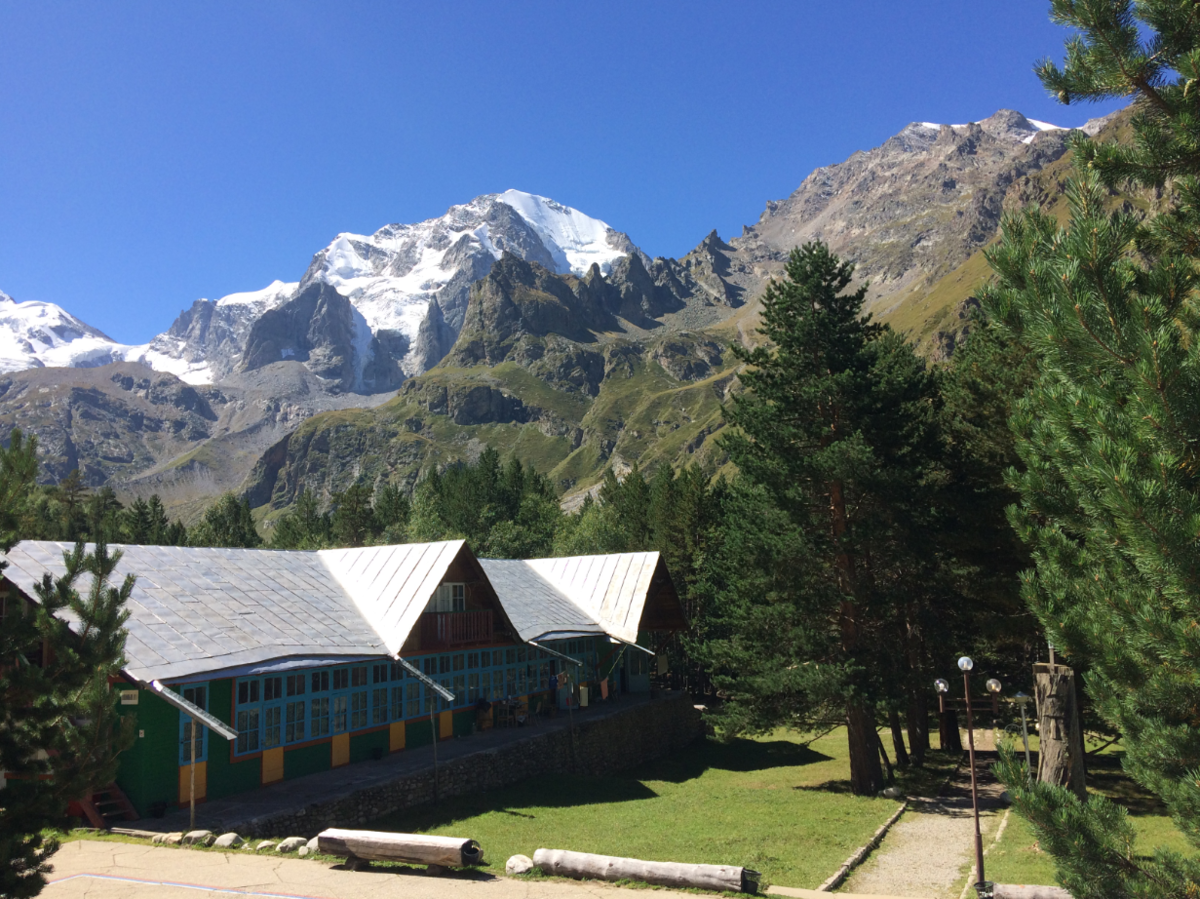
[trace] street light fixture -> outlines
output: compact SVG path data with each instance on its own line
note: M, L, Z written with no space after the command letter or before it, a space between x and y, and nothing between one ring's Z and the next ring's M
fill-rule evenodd
M963 675L966 704L967 725L972 798L975 830L975 844L977 881L974 885L979 899L994 899L994 884L984 879L984 867L982 841L979 817L979 810L972 714L969 676L974 667L974 662L970 657L964 656L959 658L957 664ZM987 689L993 696L994 706L1002 686L998 679L992 678L986 682ZM944 680L939 678L934 682L940 702L949 689L949 684Z

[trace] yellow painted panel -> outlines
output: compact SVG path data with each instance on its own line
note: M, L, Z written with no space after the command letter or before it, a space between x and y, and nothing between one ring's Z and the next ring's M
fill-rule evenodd
M262 751L262 784L268 784L284 780L284 747L276 747Z
M189 803L191 784L191 765L184 765L179 768L179 802L184 805ZM195 797L197 801L204 799L206 795L206 762L202 761L195 764Z
M389 751L393 752L405 749L405 739L406 735L404 722L394 722L390 724L389 733Z
M453 713L449 710L439 713L439 735L441 739L446 739L453 736Z
M335 734L332 739L332 766L335 767L347 764L350 758L350 737L348 733Z

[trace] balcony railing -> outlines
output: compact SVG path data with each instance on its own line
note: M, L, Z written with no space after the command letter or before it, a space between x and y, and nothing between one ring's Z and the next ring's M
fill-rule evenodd
M442 648L491 643L493 639L493 612L489 610L471 610L473 611L424 613L421 617L420 626L421 649Z

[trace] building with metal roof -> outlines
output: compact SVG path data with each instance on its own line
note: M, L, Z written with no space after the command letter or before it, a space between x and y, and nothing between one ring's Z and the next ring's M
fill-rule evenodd
M535 560L480 560L462 540L317 551L289 551L113 545L122 555L112 579L137 578L130 598L121 712L136 716L140 739L123 757L117 783L140 814L196 796L220 796L469 732L495 721L495 707L520 709L526 715L619 692L649 691L652 653L638 636L674 631L686 625L677 595L659 553L645 553ZM23 541L6 554L0 594L36 602L35 584L65 572L66 543ZM567 687L558 682L563 670L570 674Z

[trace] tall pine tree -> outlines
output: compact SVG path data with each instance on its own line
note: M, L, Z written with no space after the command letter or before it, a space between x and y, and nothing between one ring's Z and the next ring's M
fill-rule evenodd
M1200 173L1200 5L1194 2L1055 0L1052 18L1077 29L1063 66L1039 63L1042 82L1064 102L1134 96L1134 143L1124 148L1074 140L1076 172L1068 188L1070 220L1066 228L1033 211L1004 221L1002 243L988 255L1000 282L985 299L997 317L1038 354L1039 380L1012 420L1025 470L1011 479L1021 498L1011 518L1032 551L1035 567L1023 577L1024 596L1057 647L1085 672L1087 689L1102 716L1124 735L1123 766L1136 781L1162 798L1180 829L1200 847L1200 678L1200 597L1200 311L1197 307L1197 177ZM1200 888L1200 863L1159 848L1151 858L1134 851L1133 829L1122 809L1095 795L1085 804L1063 788L1028 782L1021 767L1011 757L1001 768L1020 812L1033 823L1042 847L1054 857L1058 879L1077 897L1194 896ZM1146 223L1125 210L1108 211L1110 191L1123 186L1164 187L1173 204L1165 214Z
M911 523L924 515L929 503L921 490L934 440L935 386L921 362L893 332L862 314L866 288L850 289L854 268L815 242L792 251L784 279L772 282L764 296L761 331L770 343L750 351L735 350L747 367L740 376L746 390L725 413L735 430L724 443L741 473L761 488L809 543L809 551L823 562L823 583L811 583L797 599L809 605L803 627L824 621L835 651L814 656L765 640L757 650L788 670L821 669L826 673L810 683L814 701L825 700L836 679L848 733L852 790L870 794L883 786L874 716L895 635L896 608L911 600L912 580L902 570L913 546ZM804 698L793 691L793 703Z

